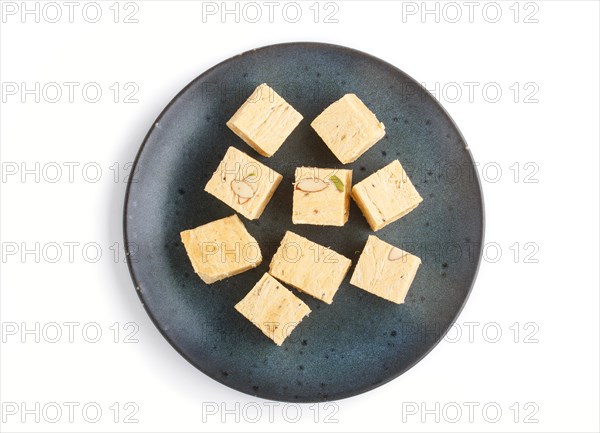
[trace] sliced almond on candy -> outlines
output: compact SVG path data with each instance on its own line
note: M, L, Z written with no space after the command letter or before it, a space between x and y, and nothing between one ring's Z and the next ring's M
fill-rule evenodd
M392 248L389 253L388 258L391 261L395 261L400 259L403 257L404 253L403 251L397 248Z
M251 199L254 195L254 191L248 183L244 181L233 180L230 185L233 192L239 197L245 199Z
M323 190L328 187L329 184L320 179L306 178L302 179L296 183L296 189L307 193L318 192Z

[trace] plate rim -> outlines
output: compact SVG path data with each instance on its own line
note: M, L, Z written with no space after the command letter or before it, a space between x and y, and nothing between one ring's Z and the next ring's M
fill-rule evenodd
M131 260L131 252L129 248L128 211L131 190L133 182L133 176L129 177L125 191L123 211L123 236L125 255L130 276L139 299L149 317L164 339L188 362L205 375L228 388L256 398L289 403L313 403L333 401L338 401L363 394L391 382L411 369L427 356L444 338L447 333L456 322L466 305L474 288L480 270L485 240L485 203L482 185L479 172L474 170L475 174L474 179L478 188L481 204L481 242L478 248L476 256L477 262L473 276L463 301L447 327L425 352L405 367L375 384L364 385L349 392L338 393L331 398L307 398L291 399L267 397L245 391L233 386L215 375L211 375L179 348L159 325L158 321L147 305ZM380 63L404 75L417 84L420 90L432 98L457 132L467 154L471 161L475 162L472 152L457 124L443 105L417 80L393 64L373 55L357 49L341 45L323 42L307 41L294 41L260 46L229 57L217 63L194 78L177 93L162 110L151 125L140 146L132 163L131 172L135 173L140 158L145 149L149 138L162 118L169 110L187 91L196 82L225 64L236 58L267 49L297 47L326 48L350 52L370 59Z

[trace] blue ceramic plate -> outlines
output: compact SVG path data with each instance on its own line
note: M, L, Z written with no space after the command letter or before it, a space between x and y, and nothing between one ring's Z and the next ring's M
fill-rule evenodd
M128 186L124 214L124 232L132 278L143 305L162 334L180 354L208 376L239 391L272 400L306 402L340 399L370 390L402 374L424 357L441 339L464 306L477 273L483 237L483 206L481 189L470 152L457 127L438 102L410 77L390 64L362 52L339 46L316 43L292 43L263 47L226 60L196 78L177 95L153 124L136 158L133 180ZM343 227L294 226L291 221L293 175L296 166L343 167L309 125L324 108L347 93L356 93L387 127L385 137L351 165L354 184L398 157L425 201L411 213L376 233L379 238L422 257L422 263L404 305L396 305L367 293L349 284L352 267L330 306L295 290L313 311L279 348L233 308L268 269L269 262L286 230L291 230L352 259L355 264L371 230L353 202L348 223ZM280 172L285 178L259 220L243 222L262 247L264 261L260 267L208 286L194 274L181 242L179 232L235 213L202 189L217 167L228 146L234 146ZM267 82L305 117L273 158L262 158L226 127L226 122L258 84Z

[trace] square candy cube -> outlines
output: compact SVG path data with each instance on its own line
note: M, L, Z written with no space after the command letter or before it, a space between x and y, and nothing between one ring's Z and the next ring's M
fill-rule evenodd
M260 84L227 123L228 127L243 140L263 156L269 157L273 155L297 126L303 118L298 112L270 87L266 84Z
M420 258L393 246L371 235L368 239L359 259L350 281L351 284L379 297L398 304L404 303L405 298L414 279L421 262Z
M338 159L344 164L353 162L382 138L385 134L385 127L359 98L354 94L347 94L326 108L311 124L313 128Z
M301 321L306 316L311 312L310 308L300 299L282 285L266 272L252 289L239 303L235 305L235 309L262 331L270 339L280 346Z
M376 231L407 214L418 206L423 200L415 188L398 160L394 160L388 165L374 173L355 185L352 190L352 196L363 213L372 229Z
M262 261L261 251L256 239L249 234L239 217L234 215L205 224L193 229L182 231L180 235L194 270L205 283L210 284L223 279L243 272L258 266Z
M281 181L283 176L234 147L229 147L222 161L205 187L205 191L217 198L250 220L259 218Z
M333 298L344 278L351 264L351 260L330 249L315 243L288 230L281 243L270 264L269 273L280 280L308 294L329 304L333 303Z
M342 226L348 221L352 175L352 170L315 168L311 167L298 167L295 172L295 180L293 196L293 207L292 220L294 224L306 224L321 225Z

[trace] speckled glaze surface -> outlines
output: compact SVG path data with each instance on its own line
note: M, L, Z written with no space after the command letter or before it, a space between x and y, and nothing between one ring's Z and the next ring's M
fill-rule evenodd
M263 47L226 60L199 76L175 97L151 128L137 156L133 180L128 186L124 215L124 235L129 247L129 268L142 303L163 335L189 362L214 379L237 390L268 399L299 402L334 400L362 393L395 378L413 366L439 342L464 305L476 277L483 239L483 199L471 156L459 130L437 101L401 70L367 54L345 47L314 43L293 43ZM377 298L349 284L350 276L369 234L373 233L354 202L351 206L349 222L343 227L294 226L291 221L293 175L296 166L352 168L354 184L398 157L425 201L414 211L376 233L381 239L420 256L423 261L404 305L399 305ZM178 232L233 214L233 210L202 190L229 146L234 146L283 174L284 179L259 221L241 219L261 245L264 261L258 268L208 286L194 274ZM293 290L313 311L279 348L233 308L268 269L268 264L286 230L291 230L351 258L354 262L331 306ZM273 158L261 157L226 127L226 122L258 84L267 82L305 117ZM354 163L342 166L309 125L326 106L347 93L356 93L386 126L386 136Z

